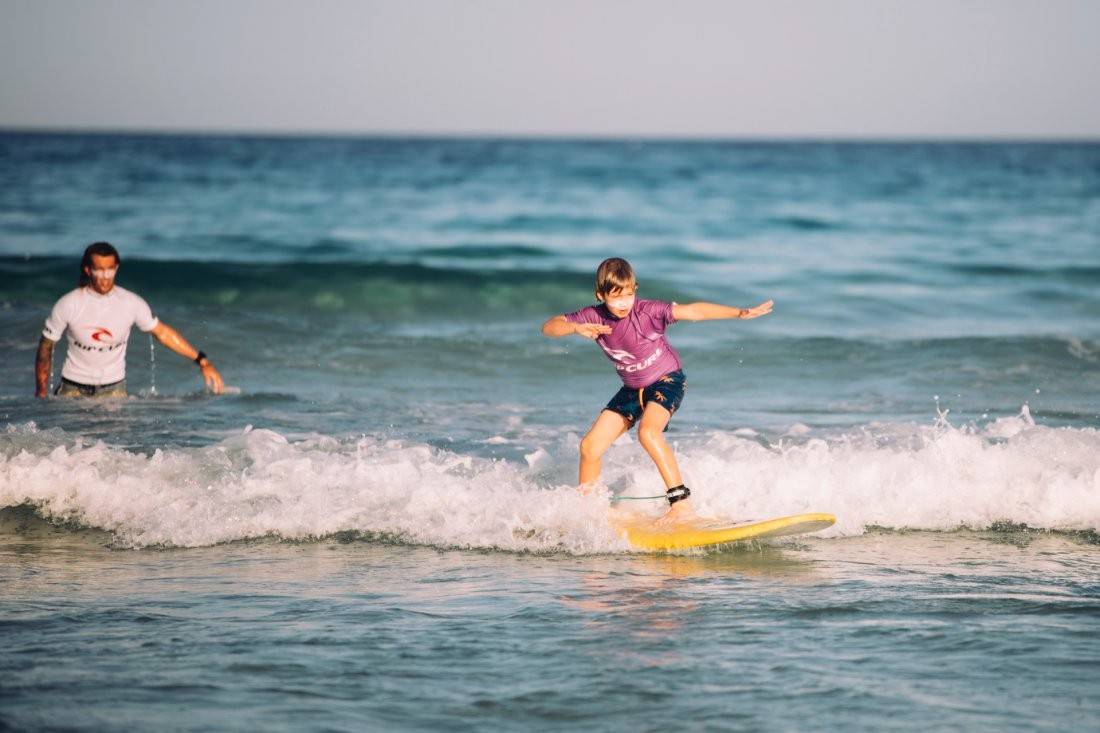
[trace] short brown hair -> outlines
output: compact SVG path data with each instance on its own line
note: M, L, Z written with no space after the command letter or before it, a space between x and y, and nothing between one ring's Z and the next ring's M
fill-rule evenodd
M598 267L596 273L596 284L595 293L602 298L613 292L636 284L635 272L629 262L621 258L614 257L603 260Z

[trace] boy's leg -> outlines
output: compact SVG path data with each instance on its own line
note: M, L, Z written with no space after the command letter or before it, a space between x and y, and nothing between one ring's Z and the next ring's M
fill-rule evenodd
M674 453L663 437L663 432L672 416L669 410L655 402L649 402L646 406L639 423L638 440L654 462L667 488L679 486L683 483Z
M664 439L663 432L671 417L671 412L657 402L650 402L646 406L639 424L639 440L656 465L668 489L681 486L683 482L673 450ZM695 516L690 504L690 498L680 500L670 506L668 512L656 522L659 524L672 523Z
M580 443L579 484L583 487L594 483L599 477L602 464L602 456L614 441L631 427L631 422L622 415L611 410L604 409Z

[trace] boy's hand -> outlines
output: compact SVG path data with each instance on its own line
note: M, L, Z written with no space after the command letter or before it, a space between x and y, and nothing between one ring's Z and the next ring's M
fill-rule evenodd
M589 339L594 340L601 335L612 333L612 328L606 325L600 324L583 323L576 324L574 333L580 335Z
M773 306L773 300L768 300L752 308L743 310L740 319L750 319L766 315L772 312Z

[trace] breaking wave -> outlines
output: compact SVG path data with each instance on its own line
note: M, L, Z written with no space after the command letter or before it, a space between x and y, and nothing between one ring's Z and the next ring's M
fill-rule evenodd
M577 435L569 434L528 456L526 464L464 455L423 444L366 437L345 440L319 434L292 439L271 430L247 428L210 446L137 452L28 424L10 427L0 437L0 511L27 505L48 521L108 531L122 547L201 546L264 537L301 541L348 533L361 538L438 546L587 554L629 551L627 544L608 526L606 494L581 496L559 480L575 459ZM817 437L807 428L770 440L747 429L694 436L679 443L679 453L699 514L745 519L815 511L833 512L839 520L823 537L857 535L872 527L931 530L988 529L1008 524L1067 531L1100 531L1100 431L1089 428L1053 428L1034 424L1025 408L1018 416L998 419L983 426L873 424L854 431ZM612 493L649 495L662 489L653 467L637 446L617 446L608 454L604 477ZM662 502L634 502L657 514Z

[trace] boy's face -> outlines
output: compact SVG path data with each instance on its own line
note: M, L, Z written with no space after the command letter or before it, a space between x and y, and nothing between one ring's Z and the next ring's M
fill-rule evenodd
M633 306L635 299L637 287L636 282L627 286L615 289L606 294L603 299L609 310L615 317L622 318L628 315Z

